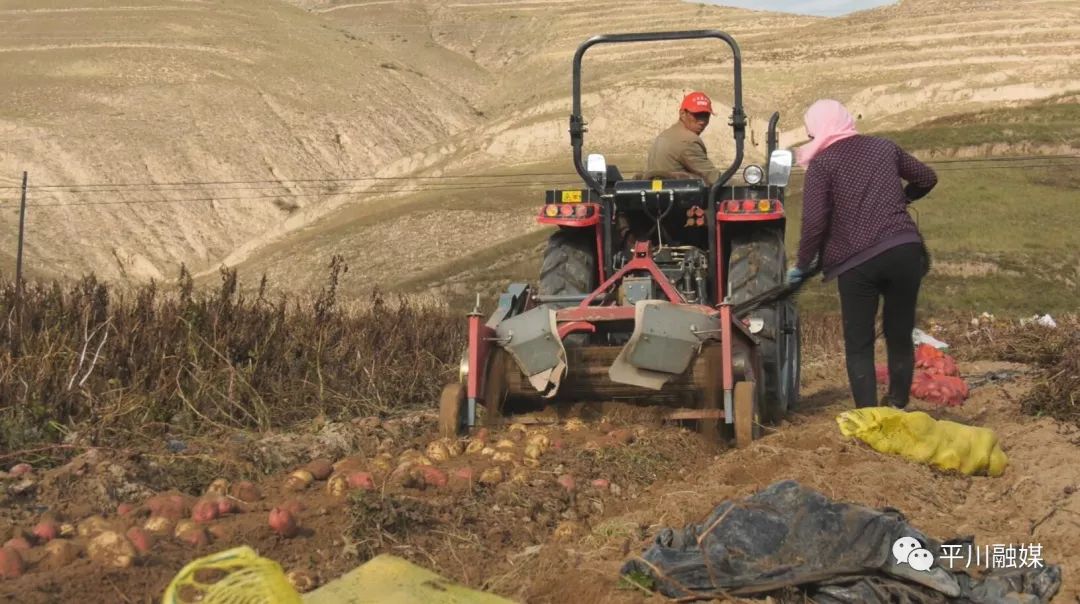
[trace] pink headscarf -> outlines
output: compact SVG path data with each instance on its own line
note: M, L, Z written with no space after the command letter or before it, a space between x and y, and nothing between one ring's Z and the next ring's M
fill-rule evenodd
M840 102L829 99L823 99L815 102L808 109L804 118L807 134L813 137L810 142L796 149L798 165L806 167L815 156L833 143L857 134L853 117Z

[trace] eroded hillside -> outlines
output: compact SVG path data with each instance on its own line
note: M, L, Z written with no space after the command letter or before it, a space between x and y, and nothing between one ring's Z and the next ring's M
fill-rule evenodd
M817 96L840 97L859 115L864 130L897 129L945 115L1032 101L1080 88L1080 6L1069 0L939 2L912 0L834 20L766 13L669 0L662 2L600 0L587 4L557 0L392 2L298 1L293 4L244 0L226 5L168 0L112 8L71 0L15 4L0 13L0 25L6 35L0 66L15 85L1 92L2 126L9 135L0 163L9 182L29 168L33 184L215 181L203 186L32 191L32 202L66 204L33 211L27 259L31 270L70 273L93 270L105 276L171 277L181 261L211 279L220 263L240 265L246 274L266 272L280 285L303 288L314 284L331 254L342 254L353 267L342 286L354 290L436 276L461 256L503 247L535 230L527 209L547 185L572 179L565 119L569 111L570 59L577 44L595 33L716 27L734 34L743 51L745 105L751 118L748 158L759 159L764 149L764 124L773 110L782 112L783 145L800 139L799 114ZM628 174L640 169L648 139L672 120L678 97L691 88L711 91L723 115L730 107L731 62L727 49L716 42L598 47L586 56L584 98L589 151L603 151ZM704 136L713 155L730 157L729 131L719 118ZM14 251L14 212L5 212L1 247Z

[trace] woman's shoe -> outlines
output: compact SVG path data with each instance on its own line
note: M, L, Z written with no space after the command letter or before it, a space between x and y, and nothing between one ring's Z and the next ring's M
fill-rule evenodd
M909 400L899 400L891 395L887 394L882 397L881 402L881 406L888 406L899 409L904 409L907 405Z

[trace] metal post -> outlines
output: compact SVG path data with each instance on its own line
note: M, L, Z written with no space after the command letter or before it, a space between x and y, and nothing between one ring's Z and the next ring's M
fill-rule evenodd
M15 327L12 340L12 355L17 357L20 353L22 322L23 290L22 268L27 192L27 185L28 175L24 170L22 181L17 256L16 262L15 305Z

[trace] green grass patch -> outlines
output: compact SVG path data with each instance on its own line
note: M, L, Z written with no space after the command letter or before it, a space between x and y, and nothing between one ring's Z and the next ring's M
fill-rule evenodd
M950 150L962 147L993 144L1075 145L1080 141L1080 94L1072 93L1051 98L1022 107L1002 107L972 113L938 118L905 130L878 133L909 149L930 150Z
M926 239L936 265L923 285L919 310L931 313L947 310L980 313L984 311L1008 315L1028 315L1038 312L1061 313L1075 311L1080 290L1080 220L1077 187L1055 181L1058 168L1021 169L1003 166L993 170L944 168L939 165L939 184L930 195L912 205L912 214ZM804 290L799 301L809 310L836 310L839 304L835 284L815 281ZM787 240L790 256L794 256L798 244L801 219L801 182L795 182L788 199L789 225Z

